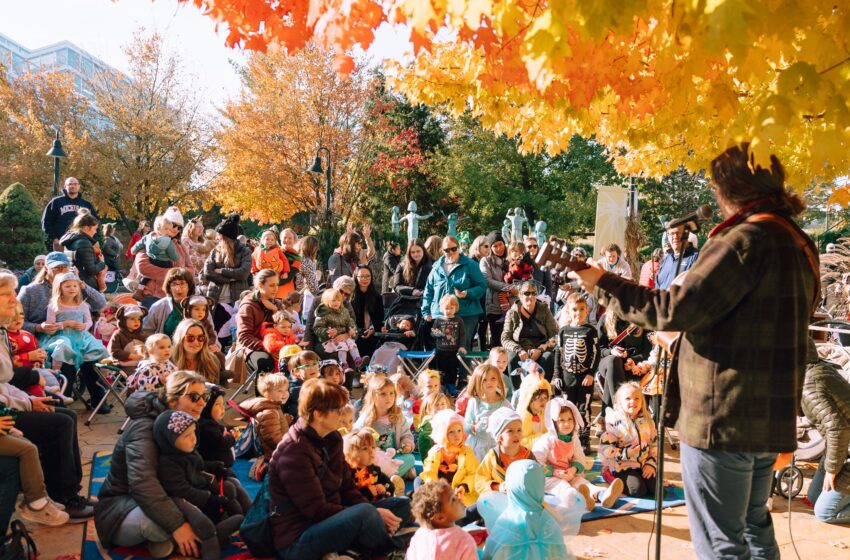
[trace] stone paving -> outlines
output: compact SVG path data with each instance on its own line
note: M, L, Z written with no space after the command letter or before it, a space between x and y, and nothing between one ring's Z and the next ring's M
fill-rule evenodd
M797 559L791 543L792 532L801 560L847 560L850 556L850 526L830 525L815 521L811 510L799 497L792 501L791 534L788 525L788 501L776 495L772 517L783 559ZM654 541L648 551L649 538L653 527L653 515L649 513L638 514L597 520L583 524L579 535L569 541L569 546L579 559L603 558L629 560L643 560L654 557ZM83 488L87 488L92 456L97 451L111 451L117 438L117 431L124 419L117 406L110 415L100 416L90 428L83 425L85 417L80 409L79 434L85 476ZM30 524L41 553L40 560L46 560L79 558L84 524L71 524L57 528L40 527ZM697 558L690 543L686 507L665 509L663 517L662 557L666 560L684 560ZM668 449L665 462L666 480L681 485L681 479L678 452ZM812 473L807 471L807 479L804 494Z

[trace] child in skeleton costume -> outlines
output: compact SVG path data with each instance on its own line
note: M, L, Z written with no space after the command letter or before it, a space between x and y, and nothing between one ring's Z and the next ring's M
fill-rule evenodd
M590 429L588 417L594 386L594 376L599 364L600 354L598 330L587 322L588 306L581 294L575 293L569 296L562 312L566 325L561 330L561 366L562 378L553 381L553 386L557 392L563 393L569 401L576 404L585 421L579 433L581 444L585 452L589 452Z

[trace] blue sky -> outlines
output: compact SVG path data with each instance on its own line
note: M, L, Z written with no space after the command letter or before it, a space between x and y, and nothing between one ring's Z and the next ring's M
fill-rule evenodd
M242 52L224 47L224 32L216 33L214 23L193 6L180 4L175 0L17 0L0 4L0 31L31 50L66 39L123 72L128 66L121 48L139 27L158 32L164 36L168 48L178 53L187 69L198 78L201 94L210 106L221 106L225 100L238 92L239 81L230 61L241 62L246 58ZM375 43L368 53L377 60L386 57L401 57L408 46L396 30L385 27L378 30Z

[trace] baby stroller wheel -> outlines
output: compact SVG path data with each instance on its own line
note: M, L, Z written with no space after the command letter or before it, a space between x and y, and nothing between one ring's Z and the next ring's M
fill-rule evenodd
M788 499L793 499L802 491L803 483L803 473L797 466L788 466L779 471L776 475L776 491L782 496Z

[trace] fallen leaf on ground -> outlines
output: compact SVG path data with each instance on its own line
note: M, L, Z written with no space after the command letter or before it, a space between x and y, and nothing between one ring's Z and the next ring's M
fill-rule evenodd
M588 558L602 558L607 557L607 552L606 552L590 548L592 549L586 549L582 554L583 557Z
M828 544L834 547L842 549L847 549L848 547L849 546L842 541L830 541Z

